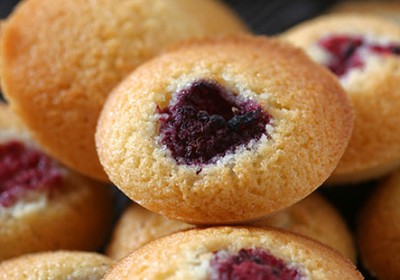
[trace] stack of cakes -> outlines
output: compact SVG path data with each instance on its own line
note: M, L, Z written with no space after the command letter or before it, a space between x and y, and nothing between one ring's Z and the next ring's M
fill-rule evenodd
M0 42L0 62L2 88L9 105L0 107L0 248L0 268L0 274L7 278L31 278L107 279L364 279L356 269L357 255L352 235L338 211L315 190L324 184L331 188L360 188L366 181L377 180L400 168L399 116L396 109L400 107L400 27L386 19L374 16L332 14L299 25L276 38L251 35L239 18L219 2L212 0L127 0L77 1L26 0L19 5L2 26ZM395 173L378 187L364 207L356 236L364 266L380 279L397 279L400 275L398 249L393 242L400 231L396 228L400 176ZM132 202L112 229L111 221L115 207L110 189L116 187Z
M353 112L350 103L338 81L327 70L313 62L301 51L280 40L241 35L187 42L142 65L120 84L108 98L98 122L96 141L100 160L112 182L137 203L166 217L204 226L174 234L142 247L124 259L107 275L106 279L128 279L133 275L139 278L157 279L171 277L175 279L251 279L273 279L273 275L280 275L281 279L356 279L361 277L352 264L337 252L314 241L268 227L276 225L296 231L296 227L301 228L300 210L286 210L269 219L265 216L294 204L311 193L323 183L334 170L347 145L352 130ZM136 207L119 224L109 251L119 256L147 242L164 234L195 227L184 223L169 220ZM337 224L345 238L330 243L345 250L353 258L352 245L342 221L330 207L326 206L328 212L326 224ZM304 212L303 218L313 220L317 215L312 211ZM136 222L136 236L125 235L130 230L134 230ZM127 239L139 241L128 248ZM303 203L317 204L310 198ZM307 228L311 237L313 229ZM330 239L325 233L321 236Z

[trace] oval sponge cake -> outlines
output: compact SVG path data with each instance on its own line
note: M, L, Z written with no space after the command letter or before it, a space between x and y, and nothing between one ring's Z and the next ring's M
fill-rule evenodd
M363 278L352 263L333 250L307 238L286 232L273 229L263 229L239 227L216 227L205 229L194 229L173 234L150 243L132 253L114 265L104 278L105 280L146 279L217 279L276 279L291 280L295 279L332 280L354 280Z
M224 33L246 32L246 29L241 21L224 6L213 0L172 1L156 0L115 0L89 1L76 0L56 2L52 0L30 0L22 2L10 16L2 31L0 52L1 62L1 78L4 92L12 107L33 132L36 139L53 157L77 171L93 178L108 181L98 159L95 148L94 137L97 118L108 93L122 78L144 61L156 55L164 48L185 38L209 36ZM218 23L206 20L204 13L218 17ZM196 9L200 14L193 13Z
M393 21L398 24L400 24L400 3L397 1L386 0L382 1L362 1L357 0L353 1L345 1L339 2L326 12L331 13L361 14L364 15L369 14L384 17Z
M99 280L103 278L107 271L111 266L113 261L105 256L94 252L66 251L54 251L52 252L43 252L25 255L20 257L8 260L0 263L0 279L4 280L9 279L24 279L28 280L41 279L59 279L78 280L82 279Z
M104 242L111 227L112 221L113 196L108 186L84 177L59 165L52 159L42 153L39 146L32 141L29 133L13 112L5 105L0 103L0 237L0 261L28 253L41 251L62 249L71 250L97 250Z
M400 259L400 243L398 240L400 233L400 171L397 170L379 183L366 202L363 206L359 215L357 234L357 239L360 251L360 257L363 264L370 273L377 279L390 279L392 280L400 278L400 269L399 265Z
M314 63L301 51L284 42L263 37L255 37L242 35L189 42L141 66L120 85L115 90L107 101L100 117L96 137L98 152L102 163L111 180L126 194L144 207L172 218L195 223L226 223L255 219L295 203L315 190L332 173L346 146L352 129L353 113L347 97L333 75L322 67Z
M351 101L355 111L354 130L347 149L337 167L327 182L335 184L355 183L374 179L389 173L400 166L400 115L397 111L400 107L400 26L384 18L369 15L353 14L332 14L307 21L287 31L283 36L286 40L300 47L317 62L329 67L334 71L340 70L346 72L338 76ZM354 47L349 53L343 52L342 58L336 59L341 56L340 52L333 53L329 50L340 50L338 43L347 41L351 45L351 41L355 42Z
M314 192L314 193L292 206L282 210L276 213L246 224L256 227L274 227L297 233L308 237L318 241L335 249L354 262L356 261L355 247L351 235L339 213L321 196ZM136 204L133 204L125 210L114 229L112 237L106 251L107 255L114 259L120 259L149 242L172 233L189 229L196 227L193 225L170 219L145 209Z

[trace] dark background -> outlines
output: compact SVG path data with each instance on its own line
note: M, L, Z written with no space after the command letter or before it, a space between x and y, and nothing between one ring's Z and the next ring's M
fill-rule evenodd
M316 16L322 13L338 1L332 0L253 0L249 1L241 0L225 0L225 2L235 10L245 21L253 32L257 34L270 35L277 34L300 22ZM375 185L374 181L369 183L357 186L346 186L330 188L328 187L321 187L318 191L324 195L330 202L336 206L346 220L351 230L355 231L357 217L359 209L365 199L370 193ZM19 1L17 0L0 0L0 18L6 18L13 8ZM367 279L373 279L367 273L359 262L359 268Z

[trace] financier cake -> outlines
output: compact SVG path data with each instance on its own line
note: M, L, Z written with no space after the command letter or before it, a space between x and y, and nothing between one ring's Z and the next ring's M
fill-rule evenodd
M112 197L109 189L99 183L86 179L63 167L42 152L39 147L32 141L28 132L6 105L0 103L0 261L27 253L48 250L62 249L87 250L97 250L103 243L111 227Z
M325 66L335 73L346 91L354 107L355 113L355 122L352 136L347 149L336 169L328 181L333 184L354 183L373 179L388 173L400 166L400 116L399 112L400 104L400 26L382 18L365 15L333 15L321 17L299 25L288 31L283 37L292 43L303 48L315 61Z
M152 242L135 251L117 263L105 276L104 280L147 279L166 279L221 280L246 279L315 280L354 280L363 278L352 263L335 251L319 243L307 238L287 232L271 229L264 229L240 227L217 227L205 229L197 229L176 233Z
M355 250L351 234L337 211L321 196L316 193L314 193L294 205L279 212L248 223L248 225L259 227L274 227L283 229L303 235L319 241L335 249L354 262L356 261ZM124 211L113 232L112 239L106 250L106 254L113 259L120 259L149 242L172 233L196 227L193 225L175 220L171 220L163 216L147 210L137 204L133 204Z
M101 114L96 135L97 147L100 159L111 181L133 200L150 210L174 219L203 224L236 222L258 218L297 202L321 185L334 169L346 146L351 133L353 114L348 99L336 79L327 70L313 62L301 51L284 42L267 38L242 35L191 41L141 66L116 88L107 101Z
M64 251L55 251L53 252L46 252L34 253L25 255L5 261L0 263L0 279L5 280L15 279L24 280L52 279L79 280L101 280L111 266L113 261L105 256L94 252Z
M140 64L159 53L162 49L185 38L209 36L225 33L246 32L245 26L230 10L217 1L211 0L112 0L92 1L72 0L64 1L42 0L28 0L21 2L7 20L4 26L0 43L1 70L0 74L4 93L12 107L32 131L35 138L51 155L64 164L88 176L104 181L108 180L100 164L95 150L94 135L99 113L108 94L117 83Z
M369 1L363 0L355 0L353 1L342 1L332 7L332 9L328 10L328 13L352 13L363 14L363 15L367 14L371 14L381 16L391 20L400 25L400 5L399 1L395 0L385 0L379 1L373 0Z
M372 275L378 279L387 280L391 280L400 279L400 244L399 240L400 232L400 171L397 171L377 185L377 189L373 192L361 211L358 229L357 238L360 250L360 255L362 262Z

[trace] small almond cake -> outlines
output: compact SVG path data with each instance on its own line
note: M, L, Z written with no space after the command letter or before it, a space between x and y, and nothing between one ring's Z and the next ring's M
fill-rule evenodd
M378 1L374 0L348 0L346 1L340 1L330 9L329 8L328 13L348 13L367 14L371 14L381 16L400 24L400 4L398 0L382 0Z
M104 107L99 120L96 138L99 157L112 182L132 199L146 208L171 218L199 224L232 223L258 218L297 202L321 185L334 169L343 153L351 133L353 118L353 112L346 95L335 78L327 70L313 62L301 51L282 41L267 38L241 35L187 42L141 66L114 90Z
M286 32L282 37L298 46L303 48L312 59L330 69L337 77L346 91L355 109L355 121L352 137L346 151L333 174L328 181L332 184L354 183L373 179L388 173L400 166L400 116L399 112L400 104L400 26L382 18L365 15L348 14L325 16L303 23Z
M113 263L113 261L105 256L94 252L64 251L55 251L53 252L46 252L34 253L7 260L0 263L0 280L7 280L16 279L21 280L53 280L101 280Z
M91 181L76 174L63 167L42 152L39 147L31 139L27 131L6 105L0 104L0 261L27 253L48 250L63 249L86 250L97 250L103 243L111 227L112 204L112 194L107 186Z
M182 279L203 280L265 279L276 280L355 280L363 278L352 263L335 251L317 242L299 235L273 229L264 229L245 227L216 227L205 229L194 229L173 234L152 242L137 250L115 264L104 278L105 280L146 279L169 279L178 280Z
M385 280L395 280L400 279L400 244L399 240L400 232L400 171L397 171L377 185L377 189L373 192L361 211L358 228L357 237L362 263L376 279Z
M248 225L256 227L274 227L279 228L297 233L319 241L324 244L334 248L352 261L356 262L355 248L351 234L339 213L321 196L316 193L314 193L294 205L279 212L248 223ZM175 220L170 220L163 216L147 210L137 204L133 204L124 211L113 232L111 241L107 248L106 252L108 256L114 259L120 259L149 242L172 233L188 229L194 228L194 225L189 224Z
M27 0L20 3L6 21L0 41L1 70L0 74L4 93L14 110L28 126L37 140L46 151L59 161L78 172L99 180L108 181L96 153L94 137L98 116L109 92L128 74L140 64L160 53L163 49L184 39L195 37L198 38L228 33L238 33L247 32L246 26L230 9L217 0L111 0L93 1L71 0L64 1L44 0Z

